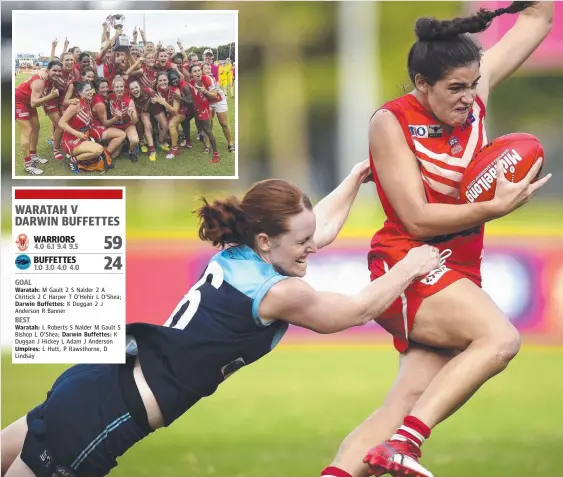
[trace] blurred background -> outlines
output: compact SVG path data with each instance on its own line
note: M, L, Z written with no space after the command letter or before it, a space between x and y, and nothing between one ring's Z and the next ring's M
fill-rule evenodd
M239 9L239 29L237 65L239 180L181 181L80 181L80 185L127 185L127 320L163 323L215 250L197 240L197 225L192 214L201 195L211 197L243 193L254 181L270 177L286 178L304 188L316 201L332 190L356 163L367 157L367 128L370 117L381 103L410 91L405 59L414 39L414 21L422 15L446 19L464 15L481 6L494 9L509 2L179 2L2 2L2 210L3 258L11 242L11 186L65 185L72 181L11 180L12 65L11 44L11 8L70 9ZM552 32L530 60L492 93L489 101L487 128L489 138L516 131L534 134L544 143L547 170L555 176L534 200L510 216L488 224L483 272L485 289L523 333L524 348L506 372L486 385L461 411L438 428L426 445L423 461L436 475L504 477L508 475L563 476L557 456L563 442L563 429L552 426L563 416L563 360L563 5L559 3ZM379 405L394 378L398 358L376 323L333 336L319 336L292 328L277 351L225 383L218 394L203 402L167 430L144 441L127 454L112 476L205 475L305 477L317 475L331 460L344 436ZM383 217L374 184L366 184L338 241L311 261L307 278L316 288L352 293L369 280L366 258L371 236L382 225ZM2 427L8 424L42 399L62 366L11 365L9 354L2 359ZM495 20L481 40L486 48L497 41L515 20L514 15ZM2 313L2 344L10 344L11 318ZM2 286L5 291L10 269L2 266Z

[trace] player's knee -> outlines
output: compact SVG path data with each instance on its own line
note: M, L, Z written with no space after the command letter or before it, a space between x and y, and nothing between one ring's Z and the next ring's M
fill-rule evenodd
M521 338L519 333L516 328L511 325L508 330L503 333L502 338L499 342L497 352L497 356L499 361L506 366L518 353L520 349L521 343Z
M139 141L139 139L137 135L134 136L130 138L130 142L131 146L136 147L138 145Z
M104 151L104 149L102 145L100 144L95 144L94 147L93 151L94 157L101 155Z
M502 371L519 352L521 341L520 335L514 326L510 325L500 332L495 333L494 337L490 338L488 349L495 369Z

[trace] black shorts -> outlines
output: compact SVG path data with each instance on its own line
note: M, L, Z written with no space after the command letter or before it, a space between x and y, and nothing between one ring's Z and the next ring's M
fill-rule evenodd
M28 430L21 453L22 461L39 477L70 476L99 477L107 475L117 464L116 459L133 445L151 432L138 390L134 384L131 365L82 365L72 366L56 380L45 401L27 414ZM122 382L126 382L125 391Z

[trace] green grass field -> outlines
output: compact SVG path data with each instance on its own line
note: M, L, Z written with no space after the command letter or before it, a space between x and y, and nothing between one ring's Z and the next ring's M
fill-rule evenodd
M160 430L141 442L120 459L120 464L111 475L117 477L198 477L218 475L233 477L315 477L331 460L344 436L379 405L392 382L397 368L397 355L389 347L361 346L300 347L283 345L270 355L226 381L215 395L202 401L167 429ZM563 349L525 347L507 371L484 386L470 402L452 418L436 428L431 439L424 446L423 462L438 477L557 477L563 475L561 464L563 401ZM52 383L65 366L45 365L11 365L9 355L2 358L2 427L6 426L41 401Z
M213 127L213 131L217 141L218 150L221 156L221 161L216 164L209 162L212 156L203 151L204 145L197 140L197 131L193 120L190 128L191 138L194 148L190 150L183 149L180 155L171 160L165 159L166 151L157 151L157 161L153 163L148 160L148 153L139 153L139 162L132 164L124 151L114 162L115 168L105 172L102 177L135 176L235 176L235 153L229 153L227 147L228 145L219 122L215 118ZM54 159L52 155L52 150L47 141L51 137L52 125L50 120L45 114L42 108L37 108L41 127L37 151L40 156L49 159L49 163L41 166L44 172L40 177L55 176L67 176L76 177L71 172L66 160L61 162ZM16 153L15 176L29 176L24 169L24 156L20 149L20 138L16 128L15 141ZM234 142L235 138L235 98L227 98L229 109L229 120ZM21 73L16 76L16 86L29 77L29 73ZM81 172L81 176L98 177L101 172Z

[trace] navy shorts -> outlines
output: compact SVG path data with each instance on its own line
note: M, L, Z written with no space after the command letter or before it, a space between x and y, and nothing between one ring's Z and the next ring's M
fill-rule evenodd
M122 392L123 371L127 365L80 364L69 368L56 380L45 401L27 414L28 431L22 448L21 457L24 463L35 473L36 477L51 477L55 476L68 477L99 477L107 475L117 464L116 459L132 446L151 432L144 412L144 420L139 418L140 395L136 396L133 402L137 409L131 410L131 399ZM133 383L132 369L127 379Z

